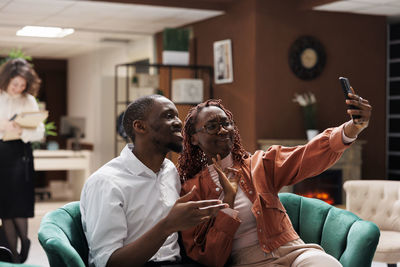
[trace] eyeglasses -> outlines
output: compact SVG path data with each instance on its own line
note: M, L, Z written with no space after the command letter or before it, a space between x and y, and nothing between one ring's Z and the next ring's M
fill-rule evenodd
M200 129L196 129L195 133L203 131L207 132L207 133L212 135L217 134L220 130L220 129L222 126L225 130L230 131L234 129L233 122L231 121L223 121L219 122L217 121L213 121L215 122L210 122L206 124L201 128Z

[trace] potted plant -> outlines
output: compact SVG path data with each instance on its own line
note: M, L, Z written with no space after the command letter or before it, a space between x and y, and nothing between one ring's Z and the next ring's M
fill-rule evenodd
M316 100L315 95L311 92L307 92L301 94L295 93L293 101L294 102L298 103L299 105L302 109L305 129L306 129L307 139L310 140L318 134L320 132L317 130L316 113Z

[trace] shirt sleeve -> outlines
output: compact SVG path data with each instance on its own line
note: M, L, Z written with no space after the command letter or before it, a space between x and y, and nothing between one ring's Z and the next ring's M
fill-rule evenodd
M91 261L90 264L99 267L106 266L109 258L115 250L123 246L123 241L127 236L127 225L126 216L124 208L124 199L122 193L117 186L113 185L110 181L99 177L90 177L82 192L81 203L82 223L84 232L88 241L90 257Z
M45 129L44 125L45 124L41 123L34 129L29 129L23 128L22 131L21 136L21 140L26 143L29 142L35 141L39 141L44 137ZM37 103L34 97L29 95L27 99L27 102L25 110L30 111L39 111L39 108Z
M226 209L222 209L221 212L223 212L236 220L240 220L239 217L239 213L238 211L231 208L224 208Z
M330 167L338 161L344 152L351 144L344 144L342 135L344 124L338 127L327 129L305 145L293 147L273 146L266 151L262 157L262 161L255 162L255 165L259 165L256 171L265 172L265 176L261 174L261 177L268 177L272 178L274 191L278 192L283 186L297 183L304 179L318 175ZM257 177L256 172L253 177Z
M349 144L353 142L357 139L357 137L353 138L347 137L344 132L344 128L342 131L342 139L344 144Z
M194 227L181 232L183 242L187 255L194 260L204 265L220 267L224 266L231 252L233 243L234 236L240 225L240 221L222 211L219 211L216 216L203 223L200 224ZM183 185L181 195L183 195L190 191L191 186L187 186ZM196 194L191 200L201 200L200 196Z

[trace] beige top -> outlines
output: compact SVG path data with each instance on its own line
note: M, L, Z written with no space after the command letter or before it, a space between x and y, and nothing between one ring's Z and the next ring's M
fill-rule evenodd
M26 96L22 95L13 96L3 91L0 94L0 139L2 139L4 135L4 131L7 121L14 115L23 112L38 111L39 109L38 105L35 98L32 95L28 94ZM42 122L37 128L33 129L29 129L23 128L21 136L21 140L26 143L28 142L41 140L43 138L45 129Z

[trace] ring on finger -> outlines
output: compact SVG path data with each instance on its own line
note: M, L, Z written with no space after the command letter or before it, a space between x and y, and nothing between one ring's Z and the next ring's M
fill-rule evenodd
M363 98L361 97L359 97L358 102L361 103L362 103Z

